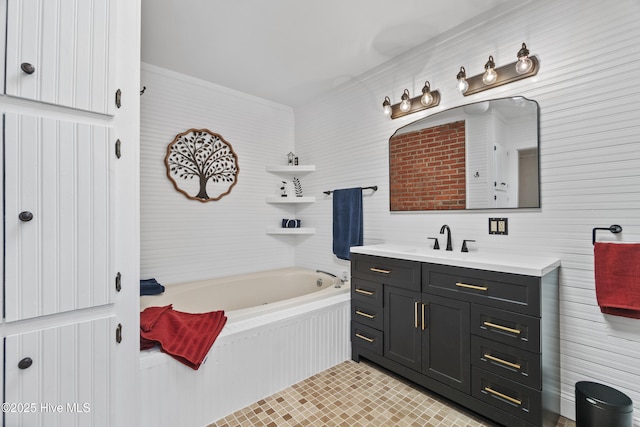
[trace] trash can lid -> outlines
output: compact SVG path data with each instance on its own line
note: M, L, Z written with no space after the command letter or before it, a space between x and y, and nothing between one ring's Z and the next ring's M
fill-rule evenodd
M633 409L633 402L627 395L611 387L598 383L586 381L581 381L576 383L576 389L592 400L599 406L600 406L607 410L615 412L631 412Z

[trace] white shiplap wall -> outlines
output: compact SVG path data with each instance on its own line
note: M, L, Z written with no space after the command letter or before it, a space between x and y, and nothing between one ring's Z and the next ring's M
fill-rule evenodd
M143 63L141 73L141 86L147 86L141 98L141 165L140 169L141 191L141 278L154 277L164 284L292 266L294 262L295 236L270 236L265 233L267 226L276 226L282 218L293 218L294 208L265 203L266 196L276 194L281 179L265 170L267 164L286 164L286 154L294 148L294 114L291 108ZM176 135L191 128L206 128L221 135L232 146L238 157L239 171L237 183L230 193L219 200L205 203L189 199L175 190L166 175L164 160L167 146Z
M306 191L319 199L299 215L318 233L297 243L296 266L320 268L338 273L349 269L349 262L338 260L331 252L331 198L322 196L322 190L355 186L379 185L377 193L364 196L365 244L388 241L427 245L427 236L436 236L442 223L452 227L455 248L459 248L463 239L476 239L473 247L480 251L505 251L557 256L561 259L560 292L563 414L573 418L574 383L580 380L591 380L609 384L628 394L636 404L636 425L640 416L640 321L602 315L597 307L594 288L591 228L619 223L625 229L621 235L602 234L601 240L640 241L640 86L632 82L640 73L640 2L636 0L535 0L506 11L497 11L442 35L345 84L328 95L296 109L296 153L308 162L317 164L317 172L306 179ZM515 95L523 95L540 103L541 210L398 213L389 213L388 174L388 139L398 127L424 116L425 112L391 121L382 116L381 104L386 94L396 103L405 87L416 95L427 78L442 95L441 110L473 101ZM541 67L538 76L465 98L455 91L455 75L462 64L471 76L480 73L489 54L493 55L498 66L513 61L523 40L540 61ZM504 216L509 218L509 236L488 236L487 217Z

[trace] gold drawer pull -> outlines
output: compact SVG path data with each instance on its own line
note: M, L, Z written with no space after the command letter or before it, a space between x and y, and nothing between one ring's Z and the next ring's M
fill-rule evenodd
M355 292L358 293L369 296L373 296L374 294L374 292L364 290L359 288L355 288Z
M373 343L374 341L374 339L364 336L360 334L356 333L355 336L366 341L370 343Z
M509 396L494 390L489 387L484 387L484 390L487 392L504 399L517 405L521 405L522 401Z
M391 273L391 270L389 270L381 269L372 267L371 266L370 271L380 273L387 274Z
M356 309L355 313L362 316L370 319L374 319L375 317L375 315L373 315L357 310Z
M426 327L425 322L425 305L424 303L420 305L423 307L421 308L422 320L422 330L424 331Z
M457 282L455 285L459 287L477 290L486 291L488 290L488 287L483 286L479 286L473 285Z
M418 327L418 306L419 302L414 302L414 325L417 330Z
M493 356L489 354L484 354L483 357L485 358L504 365L511 367L515 369L521 369L521 365L519 364L509 362L497 357Z
M486 322L483 322L484 325L492 328L508 332L515 334L521 334L521 330L511 328L500 325L490 322L484 321Z

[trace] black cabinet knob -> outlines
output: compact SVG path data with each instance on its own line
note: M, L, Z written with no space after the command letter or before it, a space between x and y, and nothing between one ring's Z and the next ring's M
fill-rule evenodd
M30 357L26 357L21 360L20 360L18 364L18 368L23 370L28 368L32 365L33 361Z
M32 220L33 219L33 215L31 212L27 211L22 211L18 216L19 219L24 222L28 222Z
M24 73L29 75L34 73L35 71L35 67L31 64L26 62L21 64L21 68Z

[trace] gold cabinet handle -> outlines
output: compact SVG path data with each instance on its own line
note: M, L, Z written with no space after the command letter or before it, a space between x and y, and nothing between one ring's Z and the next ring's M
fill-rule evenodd
M484 354L483 357L490 360L495 362L501 364L511 367L518 370L521 369L521 365L516 363L512 363L497 357L493 356L490 354Z
M391 273L391 270L380 269L378 268L372 267L371 266L370 271L384 274L388 274Z
M426 327L425 322L425 303L421 304L421 305L422 329L424 331Z
M489 290L488 289L488 287L483 286L479 286L467 284L459 282L458 281L455 285L458 287L466 288L471 289L485 291Z
M515 334L521 334L521 330L511 328L507 327L501 325L486 321L484 321L483 324L488 327L489 327L503 331L508 332Z
M418 327L418 306L419 302L415 301L417 302L414 302L414 325L417 330Z
M370 338L360 334L356 333L355 336L366 341L370 343L373 343L374 341L374 339Z
M370 319L374 319L375 317L375 315L373 315L357 310L354 312L359 315Z
M494 390L489 387L484 387L484 390L489 393L513 403L517 405L521 405L522 401L509 396Z
M365 295L370 296L374 295L374 292L364 290L359 288L355 288L355 292L358 293Z

